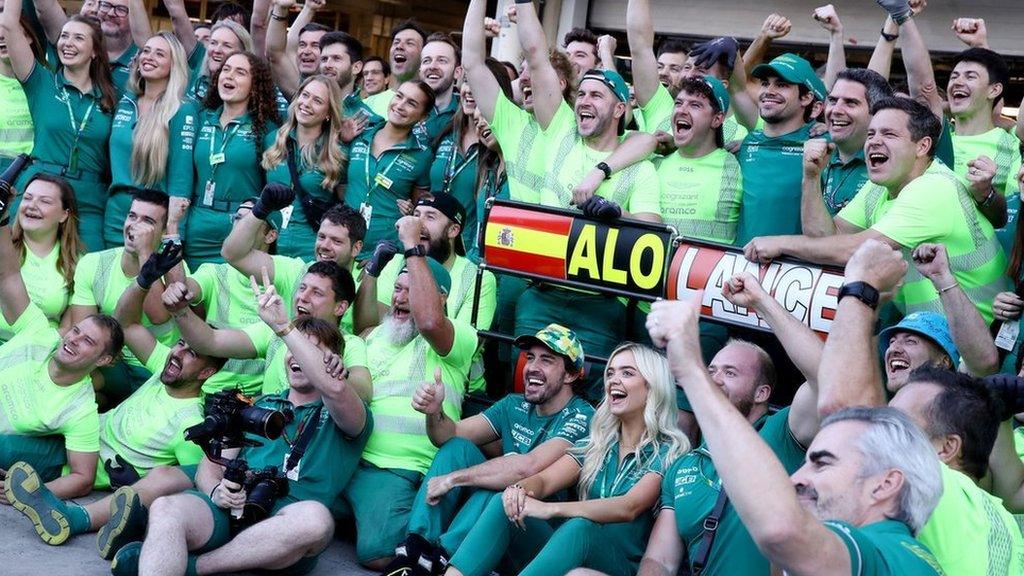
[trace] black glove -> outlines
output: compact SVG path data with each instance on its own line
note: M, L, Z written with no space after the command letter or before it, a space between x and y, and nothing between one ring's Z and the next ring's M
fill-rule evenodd
M708 69L718 62L723 62L729 70L732 70L735 64L738 48L738 43L733 37L720 37L715 39L702 43L693 48L689 55L694 58L697 64L701 68Z
M380 240L376 246L371 256L367 261L364 270L368 275L376 278L400 250L399 245L393 241L389 240Z
M0 176L0 226L9 224L9 216L7 212L13 193L13 186L21 172L31 162L31 158L26 154L19 154L15 159Z
M913 14L909 4L908 0L876 0L876 3L884 9L894 21L897 25L901 25L912 17Z
M141 267L135 282L144 290L149 290L151 286L179 263L183 258L183 249L182 244L168 240L164 240L159 249L151 255Z
M1001 405L999 415L1000 422L1008 420L1015 414L1024 411L1024 378L1011 374L994 374L981 379L992 392L995 397L999 400Z
M114 462L108 460L104 461L104 467L109 478L111 489L115 489L125 486L129 486L140 480L140 476L133 466L123 459L119 454L115 454L116 468Z
M619 205L600 196L594 195L589 199L580 207L584 215L590 218L598 220L614 220L621 217L621 209Z
M268 183L263 189L259 198L252 209L252 214L257 218L265 221L271 213L282 209L292 204L295 197L295 192L291 187L278 183Z

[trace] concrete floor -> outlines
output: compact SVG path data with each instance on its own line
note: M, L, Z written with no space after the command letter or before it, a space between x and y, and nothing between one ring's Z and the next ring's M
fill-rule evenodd
M96 576L110 573L109 562L100 558L96 549L96 539L94 533L74 537L62 546L48 546L39 539L29 521L14 508L0 505L0 574L12 576L74 576L83 575ZM321 556L317 567L311 574L316 576L331 575L367 575L374 574L360 568L356 562L353 542L336 539ZM91 496L78 502L94 501L99 496Z

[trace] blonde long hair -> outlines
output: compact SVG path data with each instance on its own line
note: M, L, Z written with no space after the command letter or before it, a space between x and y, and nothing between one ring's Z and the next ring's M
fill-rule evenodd
M645 429L633 453L641 467L649 465L650 460L640 462L641 455L647 446L653 447L653 458L659 454L663 445L669 446L664 461L665 466L690 449L689 440L677 427L677 410L675 400L675 381L671 373L667 359L652 348L636 343L623 343L609 355L609 362L620 353L630 351L634 355L636 367L647 383L648 396L644 412ZM582 457L583 462L578 485L581 499L586 499L600 470L604 467L614 444L620 441L620 421L611 411L607 392L591 420L589 440L585 447L571 449Z
M133 181L145 188L154 188L165 179L169 152L170 130L169 125L179 109L189 84L189 70L187 62L187 56L181 43L174 35L168 32L160 32L152 37L160 37L169 44L171 64L167 86L163 93L156 99L151 110L145 114L140 113L138 121L132 135L131 172ZM140 72L139 57L133 60L130 68L129 87L137 96L145 95L146 83Z
M324 75L315 75L306 79L300 86L288 110L287 117L277 132L274 144L263 154L262 167L269 171L281 163L287 161L288 151L287 146L289 135L297 129L296 110L299 100L298 96L311 82L319 82L328 89L328 114L321 126L321 134L317 141L300 147L298 162L300 166L315 167L325 174L320 187L332 191L340 183L346 158L341 149L342 96L340 89L334 80Z

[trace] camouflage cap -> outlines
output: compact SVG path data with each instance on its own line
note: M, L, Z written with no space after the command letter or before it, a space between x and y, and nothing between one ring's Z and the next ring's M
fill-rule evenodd
M561 325L553 323L533 335L525 335L515 338L515 345L523 350L537 344L541 345L566 358L574 368L576 373L582 372L584 365L584 353L582 345L573 331Z

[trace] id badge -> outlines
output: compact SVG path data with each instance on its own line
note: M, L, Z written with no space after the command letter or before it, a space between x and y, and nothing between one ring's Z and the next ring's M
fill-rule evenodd
M213 205L214 200L215 186L215 182L211 181L207 181L204 189L203 204L208 207Z
M297 463L296 463L295 467L289 470L286 475L287 479L297 482L299 476L301 465L301 460ZM282 466L282 470L287 469L288 461L291 452L285 454Z
M294 209L294 204L291 204L280 210L282 218L281 230L287 229Z
M389 191L393 184L393 181L382 173L378 173L375 177L375 183L379 186Z
M367 226L369 226L371 221L372 213L372 206L364 202L365 203L361 203L359 210L365 221Z
M210 155L209 162L211 166L219 165L225 162L225 153L216 153Z

